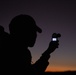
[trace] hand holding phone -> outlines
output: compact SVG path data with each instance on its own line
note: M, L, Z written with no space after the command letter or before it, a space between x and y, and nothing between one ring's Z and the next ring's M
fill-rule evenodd
M61 34L57 33L59 34L56 33L53 33L52 36L52 40L50 41L58 41L58 38L61 37Z
M52 36L50 44L49 42L49 46L48 49L42 54L48 55L55 51L56 47L57 49L59 45L59 41L58 38L61 37L61 34L57 33L59 34L56 33L53 33Z
M58 48L59 44L59 42L58 38L61 37L61 34L57 33L53 33L52 36L51 41L49 46L51 46L49 47L55 49Z

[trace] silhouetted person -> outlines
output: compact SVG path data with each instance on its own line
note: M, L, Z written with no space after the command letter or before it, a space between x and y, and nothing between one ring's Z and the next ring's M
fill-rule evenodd
M6 31L5 33L4 27L0 25L0 72L1 70L2 74L8 72L8 66L10 58L8 57L10 57L9 52L10 52L9 49L9 44L10 40L9 42L10 38L10 36Z
M35 75L40 75L44 73L46 69L49 64L48 60L50 57L50 53L51 53L57 48L59 44L58 45L58 41L53 43L54 42L50 42L48 49L44 52L38 60L33 64L31 63L32 61L32 57L29 49L27 48L29 47L33 47L35 43L37 36L37 32L41 33L42 31L36 24L35 20L30 16L28 15L23 14L19 15L13 18L10 23L9 26L10 33L11 37L11 41L10 45L11 55L10 53L11 57L11 60L10 58L11 62L10 61L11 65L11 71L9 71L16 74Z
M4 27L0 25L0 50L4 49L2 50L4 50L5 46L8 47L6 45L8 44L10 35L6 32L5 33Z
M8 40L10 35L6 32L5 33L4 27L0 25L0 42L3 43L3 41L8 41L7 38Z

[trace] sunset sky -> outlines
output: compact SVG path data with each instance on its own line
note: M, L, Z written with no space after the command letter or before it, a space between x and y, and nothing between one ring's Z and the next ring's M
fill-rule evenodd
M42 29L42 33L40 35L38 32L38 36L35 44L34 47L30 48L29 48L31 52L32 56L32 59L33 63L38 60L43 52L47 49L49 44L51 40L51 37L52 33L56 32L57 33L61 33L61 38L59 38L59 48L58 48L52 53L50 58L49 61L49 65L46 70L47 71L61 71L72 70L76 70L76 1L74 0L0 0L0 25L4 26L5 30L5 31L9 33L9 29L8 26L12 18L16 16L16 15L23 14L27 14L31 16L35 19L37 26L38 26Z

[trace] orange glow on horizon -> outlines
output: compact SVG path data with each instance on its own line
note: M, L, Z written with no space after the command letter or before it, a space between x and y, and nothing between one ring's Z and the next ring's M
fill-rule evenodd
M52 67L47 67L46 71L44 72L56 72L69 71L76 71L76 68L68 67L60 66L62 67L58 66L54 67L56 66L50 66Z

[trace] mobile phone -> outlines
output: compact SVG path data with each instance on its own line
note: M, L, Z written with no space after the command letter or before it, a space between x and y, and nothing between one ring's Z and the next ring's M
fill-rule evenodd
M57 41L57 38L52 38L52 41Z

